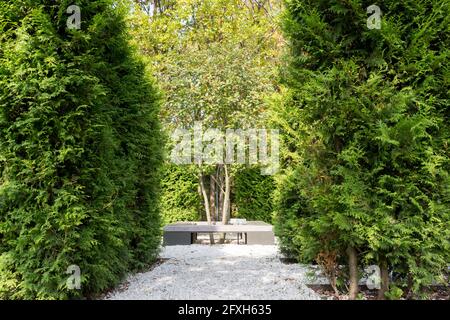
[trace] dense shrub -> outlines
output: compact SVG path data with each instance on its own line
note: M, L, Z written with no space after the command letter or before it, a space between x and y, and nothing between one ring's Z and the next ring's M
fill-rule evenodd
M96 293L114 284L129 270L143 267L154 260L160 241L160 230L157 196L162 143L158 121L158 95L150 79L146 78L143 65L130 48L125 30L124 15L120 6L108 0L91 1L11 0L0 2L0 290L0 298L64 298ZM67 6L78 4L82 10L81 30L66 29ZM74 264L81 268L81 290L68 290L66 268Z
M248 220L260 220L268 223L272 223L273 205L272 200L275 183L272 176L266 176L261 174L261 169L257 167L253 168L244 168L237 171L234 178L234 186L232 198L235 210L233 213L234 216L240 218L244 218Z
M281 175L277 193L277 227L284 250L304 261L327 259L336 266L355 255L364 264L378 263L386 279L387 270L395 270L398 289L417 294L421 287L434 281L443 282L443 273L450 261L449 236L450 209L449 150L449 27L449 6L440 0L408 1L387 0L379 4L382 12L381 29L370 29L365 25L368 17L366 10L372 1L288 0L284 22L284 28L290 47L290 56L282 76L287 87L281 105L275 106L275 119L284 133L284 171Z
M304 177L299 170L292 170L286 169L278 177L277 186L274 195L274 210L275 214L274 221L275 232L279 239L280 251L287 257L302 262L308 263L313 261L316 255L316 250L311 250L308 245L302 245L302 242L305 241L305 235L300 231L304 223L305 218L308 214L307 210L306 199L302 198L302 184Z
M161 199L161 213L164 224L180 221L198 221L202 219L202 200L198 191L198 178L195 166L186 165L178 166L180 165L165 164L163 170L162 180L161 184L162 188Z

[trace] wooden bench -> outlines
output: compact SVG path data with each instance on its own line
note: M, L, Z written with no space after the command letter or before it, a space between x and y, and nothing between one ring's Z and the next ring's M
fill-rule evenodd
M245 234L245 243L247 244L274 245L274 239L273 226L261 221L248 221L244 224L228 224L224 225L218 222L210 224L206 222L179 222L166 225L163 229L164 233L163 242L164 246L177 245L189 245L194 243L198 233L228 233Z

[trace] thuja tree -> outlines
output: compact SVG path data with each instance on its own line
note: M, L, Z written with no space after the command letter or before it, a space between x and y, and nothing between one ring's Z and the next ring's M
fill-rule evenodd
M0 2L0 275L0 298L64 298L96 293L116 283L127 270L140 268L154 261L159 243L158 175L161 158L161 139L158 121L158 95L151 80L144 75L144 67L128 44L122 7L108 0L90 1L16 0ZM68 29L67 7L77 4L81 10L81 28ZM77 290L77 281L65 273L71 265L79 266L81 273L81 289Z
M381 270L380 298L417 294L423 286L444 281L444 273L449 262L449 217L450 213L449 174L449 48L449 8L444 2L436 0L412 1L384 1L379 4L382 13L379 30L368 18L367 8L373 1L288 0L283 24L290 50L283 77L286 88L280 103L275 108L274 119L284 131L284 161L286 169L280 177L277 195L277 225L284 251L303 261L315 260L323 266L337 292L343 271L338 268L339 263L347 265L350 296L356 297L358 274L362 265L377 264ZM389 277L396 283L389 283Z

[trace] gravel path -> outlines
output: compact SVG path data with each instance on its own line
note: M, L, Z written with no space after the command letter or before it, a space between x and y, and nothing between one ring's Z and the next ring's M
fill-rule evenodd
M259 245L242 245L227 244L223 245L212 245L170 246L163 248L159 257L165 261L148 272L133 275L117 290L108 294L105 299L213 299L262 299L266 300L277 299L320 299L319 295L306 286L308 269L304 266L296 264L286 264L281 262L277 246Z

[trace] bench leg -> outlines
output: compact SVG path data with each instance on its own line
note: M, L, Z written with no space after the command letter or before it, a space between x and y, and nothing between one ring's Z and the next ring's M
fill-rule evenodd
M164 232L163 243L165 246L178 245L188 245L192 244L193 237L191 232Z
M274 243L274 233L269 231L265 232L248 232L247 235L247 244L251 245L255 244L264 245L273 245Z

